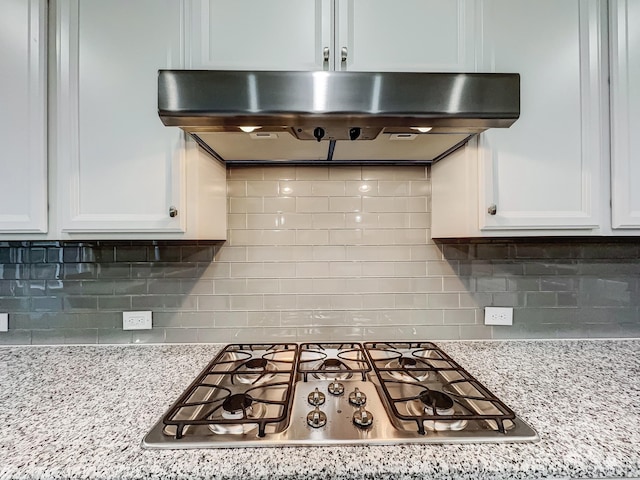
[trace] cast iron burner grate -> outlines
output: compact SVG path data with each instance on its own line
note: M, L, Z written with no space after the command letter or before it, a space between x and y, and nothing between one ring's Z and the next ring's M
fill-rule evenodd
M244 433L246 428L257 425L258 437L264 437L267 425L284 423L288 418L299 352L298 345L293 343L280 344L231 344L226 346L206 367L172 406L163 418L165 431L170 430L176 439L182 438L186 430L192 427L206 425L213 432L240 429L238 433Z
M425 434L425 426L441 425L443 429L463 429L468 421L484 422L491 429L503 433L514 425L515 413L436 345L430 342L365 342L364 347L381 387L388 407L399 420L415 422L419 434Z
M371 365L360 343L301 343L297 371L302 375L303 381L308 381L309 375L314 380L347 380L359 375L364 382L367 373L371 371Z

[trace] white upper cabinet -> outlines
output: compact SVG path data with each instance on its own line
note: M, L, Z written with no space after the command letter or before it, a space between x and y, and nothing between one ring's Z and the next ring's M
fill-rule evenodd
M190 53L188 67L196 69L281 70L317 70L328 69L332 51L331 0L192 0L189 17Z
M608 99L606 49L606 3L599 0L481 0L476 11L482 35L477 55L478 72L515 72L521 74L521 116L511 128L489 130L480 136L478 149L467 148L452 159L446 159L432 167L433 183L434 237L460 236L541 235L569 234L586 235L601 233L606 206L604 201L608 164ZM461 201L453 188L447 188L463 178L477 194L470 196L468 206L457 205L458 216L450 215L451 204ZM470 169L477 172L470 179Z
M61 232L183 232L185 228L183 212L184 202L184 142L180 129L164 128L157 115L157 69L183 67L184 46L182 25L183 7L181 0L140 0L133 2L126 0L59 0L56 11L55 118L52 125L56 141L57 193ZM179 213L174 216L170 213L172 208Z
M612 226L616 234L631 233L637 235L639 230L628 232L628 229L640 229L640 136L638 132L640 128L640 3L636 0L614 0L610 2L611 90L611 114L612 126L611 130L612 172L611 194L612 198Z
M407 71L470 72L475 70L476 52L476 17L475 10L476 0L336 0L336 40L334 60L334 70L371 71Z
M186 45L185 21L188 3L183 0L57 0L55 15L56 54L52 78L55 91L51 129L55 144L52 164L55 168L58 229L58 238L181 239L226 239L226 169L216 161L202 154L179 128L166 128L157 115L157 70L165 68L184 68Z
M1 0L0 6L0 114L0 233L47 233L47 183L46 85L47 45L46 36L47 0Z

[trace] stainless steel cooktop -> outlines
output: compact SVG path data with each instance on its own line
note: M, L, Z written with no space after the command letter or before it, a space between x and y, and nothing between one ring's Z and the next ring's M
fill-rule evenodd
M508 407L432 342L336 342L332 343L228 344L200 374L144 438L143 447L177 449L192 448L427 443L528 442L539 440L537 434Z

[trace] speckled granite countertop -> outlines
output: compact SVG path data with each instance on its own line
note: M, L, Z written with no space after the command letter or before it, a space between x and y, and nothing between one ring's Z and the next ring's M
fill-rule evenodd
M487 479L640 477L640 340L613 341L568 341L440 342L444 349L539 431L541 442L533 444L426 445L186 450L178 451L145 450L140 447L141 438L220 348L216 345L0 347L0 479L62 478L115 479L179 478L252 479Z

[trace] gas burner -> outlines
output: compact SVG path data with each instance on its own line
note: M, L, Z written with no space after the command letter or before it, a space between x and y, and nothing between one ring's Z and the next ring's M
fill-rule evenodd
M336 358L326 358L321 364L314 368L314 370L325 370L322 372L313 373L313 377L320 380L349 380L353 375L350 367L341 360Z
M421 382L427 379L430 375L429 371L416 371L414 370L426 367L420 364L416 359L409 357L402 356L392 360L384 366L392 371L388 372L390 376L399 381L412 382L412 381Z
M229 396L223 401L221 411L215 413L209 416L208 420L233 420L244 421L250 419L259 419L264 417L266 412L266 406L259 402L255 402L253 398L247 394L235 394ZM214 433L219 434L245 434L257 429L258 423L240 423L236 424L218 423L211 423L208 428Z
M442 392L434 390L426 390L421 392L417 399L410 401L408 405L408 410L411 415L420 416L424 415L433 416L448 416L456 414L454 400L448 395ZM455 431L462 430L467 426L468 420L458 419L460 420L424 420L423 423L425 428L431 431Z
M235 369L235 373L230 380L234 384L236 380L242 384L260 385L268 382L274 378L277 368L270 362L264 358L253 358L243 363Z

